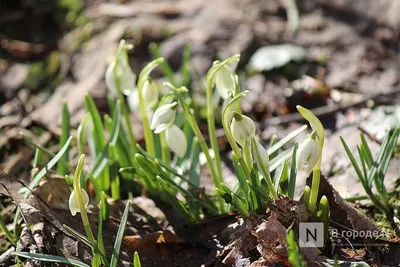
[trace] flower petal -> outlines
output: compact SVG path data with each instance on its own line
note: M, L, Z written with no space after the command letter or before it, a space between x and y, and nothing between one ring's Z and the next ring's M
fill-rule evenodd
M184 157L186 153L187 147L187 140L185 135L183 131L177 126L173 124L166 131L166 139L167 143L171 150L175 153L180 157Z
M166 104L160 107L155 111L150 127L151 130L155 130L154 132L157 134L165 130L170 126L172 125L175 119L176 114L176 110L175 105L176 107L176 102L171 104Z
M69 200L69 208L72 215L73 216L75 216L77 212L80 212L80 209L78 199L75 190L73 190L70 195ZM87 205L88 206L89 201L89 197L86 191L82 189L81 190L82 198L86 209Z
M225 65L215 74L215 84L219 93L221 97L225 99L229 97L230 93L234 92L235 86L236 86L235 81L232 70L229 66Z

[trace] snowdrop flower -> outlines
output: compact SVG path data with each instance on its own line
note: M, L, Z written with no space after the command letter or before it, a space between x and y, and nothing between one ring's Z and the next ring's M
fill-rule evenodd
M151 130L154 130L154 133L158 134L167 129L172 125L175 119L176 113L177 102L174 102L170 104L166 104L160 107L155 111L150 127Z
M129 94L135 89L136 79L136 74L132 70L127 60L128 57L126 53L126 48L121 48L124 49L118 60L114 60L108 67L105 74L105 80L107 87L110 91L110 92L116 96L118 96L118 89L119 89L125 94ZM117 84L116 81L118 81L120 86L117 88ZM115 72L115 77L114 75Z
M255 125L254 121L250 118L244 115L242 115L236 112L234 112L232 121L230 126L233 137L236 142L243 148L245 145L248 140L250 142L255 135Z
M219 69L217 73L215 75L215 84L220 95L223 99L229 98L228 97L232 94L233 94L236 84L235 82L234 73L230 67L226 65L223 66L223 67Z
M296 155L297 169L300 170L304 168L307 173L310 173L317 162L321 154L318 142L309 136L308 138L301 143L297 151Z
M185 155L187 148L187 140L185 135L183 131L177 126L173 124L166 131L166 140L168 145L170 149L180 157L182 157Z
M151 109L152 108L158 103L159 91L156 83L149 79L150 80L146 80L142 88L142 95L144 104L147 110ZM138 91L139 90L135 89L129 93L127 97L127 102L129 107L132 112L137 112L140 110L139 107L139 100Z
M150 79L149 79L145 81L145 82L142 89L142 94L143 100L147 109L151 109L152 108L158 103L159 91L155 82Z
M80 212L79 202L76 194L75 190L73 190L70 195L69 200L69 208L72 215L73 216L75 216L77 212ZM88 195L85 190L81 189L82 195L81 193L85 207L86 208L89 202L89 198Z
M269 156L266 149L262 146L260 142L256 142L258 150L259 153L262 160L262 164L265 166L269 166Z

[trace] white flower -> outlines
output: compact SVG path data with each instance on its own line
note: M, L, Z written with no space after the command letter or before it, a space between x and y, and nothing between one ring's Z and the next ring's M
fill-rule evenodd
M75 216L77 212L80 212L80 209L77 196L75 190L73 190L70 195L69 200L69 208L71 212L72 215ZM88 195L85 190L81 189L83 201L86 209L89 202L89 198Z
M166 104L158 108L155 112L151 123L150 128L152 130L157 134L169 128L173 123L175 119L176 113L177 102L174 102L170 104Z
M266 149L262 146L260 142L256 142L258 150L259 153L262 160L262 164L265 166L269 166L269 156Z
M296 155L297 169L300 170L304 168L307 173L310 173L317 162L320 156L320 150L319 145L317 141L309 137L301 143L297 151Z
M125 94L128 94L134 90L136 86L136 74L134 74L127 61L123 59L125 55L121 55L121 59L119 60L118 64L114 61L109 65L106 71L105 76L105 80L107 87L110 91L110 92L116 96L118 96L118 89L116 84L116 80L119 81L120 87L119 89ZM113 76L115 71L115 77Z
M134 113L140 112L139 111L139 103L138 94L138 90L134 89L136 90L131 91L127 96L127 103L129 107L130 110Z
M173 124L166 131L166 140L168 145L170 149L180 157L182 157L185 155L187 148L187 140L185 135L183 131L177 126Z
M234 139L241 147L244 147L246 142L251 140L255 135L255 125L254 121L250 118L244 115L242 115L236 112L234 112L233 118L230 127L231 127L231 131Z
M219 69L217 73L215 75L215 84L219 93L221 97L225 99L229 97L229 95L233 93L236 85L234 75L232 70L229 66L225 65L223 67Z
M90 136L92 136L94 130L94 126L92 116L89 114L91 113L86 113L84 117L77 130L77 137L79 141L79 143L83 144L86 143Z
M159 91L157 87L156 83L151 80L146 80L143 85L142 92L142 94L143 100L147 109L151 109L152 108L158 103Z
M147 110L151 109L152 108L158 103L159 91L157 87L156 83L151 80L146 80L143 86L142 91L142 95L144 104ZM139 90L135 89L128 93L127 95L127 102L129 107L132 112L139 112L139 102L138 91Z

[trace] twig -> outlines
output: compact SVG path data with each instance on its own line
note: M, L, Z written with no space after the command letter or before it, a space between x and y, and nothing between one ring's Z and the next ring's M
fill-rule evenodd
M395 88L387 92L380 92L375 94L367 95L363 97L359 100L352 103L344 104L340 104L329 106L322 106L311 110L317 117L321 118L330 115L334 114L341 111L361 105L371 100L375 100L381 97L385 97L392 96L396 94L400 93L400 88ZM271 118L261 123L261 129L263 129L267 126L272 125L276 125L287 124L293 122L300 122L304 120L299 113L292 113L290 114Z

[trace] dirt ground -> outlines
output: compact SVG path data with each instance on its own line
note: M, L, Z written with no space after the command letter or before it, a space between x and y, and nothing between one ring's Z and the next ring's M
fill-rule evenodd
M27 0L3 0L0 4L0 169L24 182L29 181L34 150L22 140L21 131L43 146L57 152L63 100L68 103L74 130L84 115L84 93L92 94L100 111L105 114L108 110L104 74L122 38L135 46L128 56L135 74L153 58L147 47L153 42L159 44L163 55L176 72L179 68L186 43L192 47L191 67L193 75L192 88L197 92L204 90L204 75L215 59L224 59L236 53L242 54L237 73L242 78L242 89L250 92L242 103L243 111L257 121L262 138L267 141L275 134L282 137L305 122L296 113L295 106L299 104L312 109L322 121L327 131L323 157L322 173L343 198L365 194L362 187L339 140L339 136L344 136L352 151L356 151L360 131L367 135L373 154L377 152L382 137L379 133L384 129L400 125L400 53L400 0L298 0L297 5L300 18L296 32L291 28L287 18L287 6L290 1L254 0L196 0L118 1L86 0L77 6L60 7L50 1L39 3ZM126 267L136 249L143 258L143 266L235 266L275 266L259 260L251 248L262 243L244 244L247 237L258 224L260 240L265 234L259 226L264 220L256 216L242 225L236 233L227 226L235 221L235 214L216 218L195 226L178 226L166 222L165 212L157 208L152 200L142 196L135 198L136 212L130 216L122 257ZM49 199L49 188L60 189L48 207L36 200L28 203L38 211L37 216L32 216L32 225L41 221L40 213L57 214L46 219L50 226L44 236L55 240L55 246L46 250L61 253L62 247L70 246L70 257L90 261L89 250L76 244L69 235L55 235L64 222L79 229L79 219L69 217L68 205L63 197L68 195L68 186L60 186L55 177L41 186L36 194L42 199ZM260 59L263 70L255 70L252 57L260 47L289 44L301 49L301 59L287 62L281 57ZM394 266L400 262L399 256L385 256L373 257L362 249L347 250L340 254L349 261L362 260L374 265ZM117 229L124 203L115 203L105 240L111 240ZM385 182L389 188L394 189L400 173L400 160L396 154L389 168ZM281 224L269 219L265 226L277 233L276 240L281 240ZM232 182L235 178L226 152L225 178ZM274 257L261 253L264 258L288 266L275 250ZM2 174L1 180L14 191L19 185ZM230 243L231 264L221 262ZM213 185L205 173L202 182L208 192ZM325 261L313 251L307 251L307 258ZM293 51L285 47L278 51L294 59ZM390 244L391 255L399 253L398 243ZM224 229L224 237L216 241L211 238ZM298 192L302 191L306 182L306 177L298 184ZM7 198L1 198L3 207L11 207ZM234 233L239 241L233 244L228 241ZM143 136L140 128L135 127L136 135ZM161 236L165 241L161 245L157 243ZM0 266L7 266L7 261L0 261ZM161 73L156 70L154 77L161 77ZM341 211L348 209L338 204ZM131 119L138 125L136 118Z

